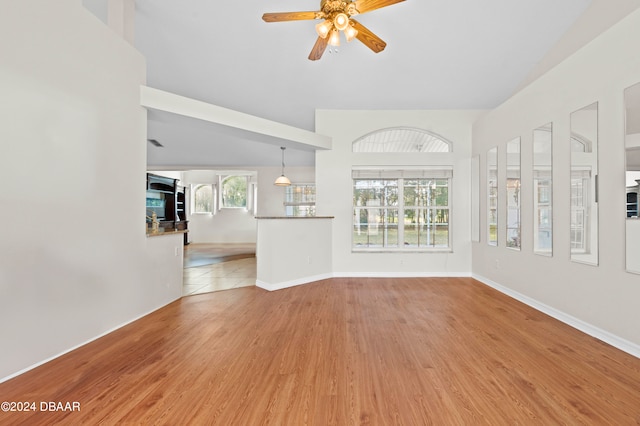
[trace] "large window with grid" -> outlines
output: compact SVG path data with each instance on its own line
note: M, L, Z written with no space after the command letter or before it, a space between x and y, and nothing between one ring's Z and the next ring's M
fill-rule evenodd
M302 217L315 216L315 200L316 192L315 184L292 184L285 188L284 201L285 215L288 216Z
M354 251L450 251L451 178L452 174L451 168L437 170L413 170L393 171L353 170L353 217L352 246Z

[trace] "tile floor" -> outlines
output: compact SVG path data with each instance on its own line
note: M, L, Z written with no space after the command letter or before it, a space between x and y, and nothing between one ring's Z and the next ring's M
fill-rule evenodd
M205 293L255 285L256 279L256 257L250 257L242 259L226 261L224 262L201 266L185 268L183 274L183 296Z
M184 247L184 267L189 268L202 266L249 257L255 257L256 243L192 243Z

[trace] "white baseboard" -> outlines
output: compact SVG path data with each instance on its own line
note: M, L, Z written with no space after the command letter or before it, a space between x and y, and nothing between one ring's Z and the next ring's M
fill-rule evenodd
M256 280L256 286L269 291L274 291L300 285L331 278L405 278L428 277L472 277L470 272L451 273L449 272L396 272L337 272L335 273L329 273L306 277L284 282L276 283L268 283L260 280Z
M334 274L329 273L299 278L293 280L277 283L268 283L260 280L256 280L256 286L263 289L270 291L274 291L291 287L306 284L317 281L333 278Z
M0 383L2 383L29 371L57 358L73 351L85 345L103 337L150 314L161 308L182 298L182 294L181 296L134 318L126 322L116 326L100 334L81 343L59 353L39 362L29 366L10 375L2 378L0 378Z
M439 277L447 277L451 278L456 277L470 277L472 276L470 272L335 272L332 277L341 278L420 278L424 277L428 278Z
M619 349L640 359L640 346L632 342L628 341L605 330L599 328L547 305L495 282L485 277L473 273L472 277L486 285L558 320L568 325Z

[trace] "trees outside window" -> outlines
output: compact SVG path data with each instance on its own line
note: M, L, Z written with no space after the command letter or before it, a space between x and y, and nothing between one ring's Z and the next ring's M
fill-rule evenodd
M194 202L193 209L193 213L209 213L209 214L213 212L213 186L210 184L198 184L193 187L193 198Z
M450 249L450 178L438 176L442 173L434 173L438 177L367 179L353 179L353 227L352 236L354 249L435 250Z
M247 176L229 176L222 180L221 189L221 208L247 208Z

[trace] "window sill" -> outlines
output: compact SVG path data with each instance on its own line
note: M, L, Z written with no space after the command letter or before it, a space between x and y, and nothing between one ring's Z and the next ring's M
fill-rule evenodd
M435 248L431 249L419 248L411 248L413 249L405 248L352 248L351 253L396 253L400 254L413 253L453 253L453 250L450 248Z

